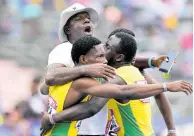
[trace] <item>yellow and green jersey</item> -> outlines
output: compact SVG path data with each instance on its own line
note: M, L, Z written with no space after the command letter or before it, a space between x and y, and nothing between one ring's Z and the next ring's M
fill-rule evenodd
M106 136L111 135L111 133L117 133L118 136L154 136L154 132L152 128L151 119L151 107L150 100L151 99L147 98L146 99L136 100L131 100L127 103L124 104L120 103L113 99L110 99L108 103L109 113L109 120L107 124L108 124L106 130ZM118 68L116 72L118 76L119 76L128 84L146 84L146 82L143 76L138 69L132 66L124 66L119 68Z
M68 82L70 83L60 86L54 86L50 87L49 92L49 101L48 112L49 114L54 113L60 112L62 111L64 106L64 102L65 100L72 83L73 82ZM70 122L60 123L56 123L53 127L45 136L77 136L78 130L76 128L76 124L80 124L76 122L78 121L68 121ZM88 96L81 101L87 101L88 97Z

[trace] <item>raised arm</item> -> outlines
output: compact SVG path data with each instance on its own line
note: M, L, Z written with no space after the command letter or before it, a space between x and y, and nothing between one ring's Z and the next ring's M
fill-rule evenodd
M147 85L149 84L141 85L137 84L131 85L125 85L107 84L101 84L99 85L95 85L86 89L77 89L82 93L84 93L89 94L95 96L106 98L126 99L131 99L131 100L135 99L139 99L157 95L158 94L164 91L164 88L162 84L153 84ZM192 92L192 86L188 83L184 81L174 81L176 82L172 82L166 83L166 88L168 91L175 92L184 92L187 94L193 93ZM89 82L90 82L91 79L87 78L80 78L82 79L76 81L80 82L77 84L85 84ZM118 77L116 75L116 78L110 83L114 83L117 82Z
M114 68L111 67L105 64L95 64L79 66L71 68L64 67L66 66L62 64L52 64L48 66L48 68L45 79L46 84L50 86L57 85L62 85L71 81L72 81L77 78L83 75L85 75L93 77L101 77L106 79L109 77L113 78L114 74L115 76Z
M161 113L164 119L168 130L172 130L174 131L174 135L173 132L171 135L169 132L168 136L176 136L175 129L175 127L172 114L171 106L167 97L164 93L161 93L155 96L155 98L156 102ZM154 84L159 83L154 79L146 72L143 73L149 84Z
M150 68L149 64L148 63L149 58L143 57L136 57L135 64L133 65L141 70L145 68ZM159 67L162 62L165 61L166 57L167 56L161 56L154 58L150 58L150 62L152 66L157 67Z

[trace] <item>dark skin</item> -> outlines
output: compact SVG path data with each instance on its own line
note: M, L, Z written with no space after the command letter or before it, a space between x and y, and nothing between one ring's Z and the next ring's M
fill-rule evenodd
M99 83L97 81L90 78L81 78L79 79L78 79L73 82L66 98L66 100L64 103L64 109L69 107L76 103L86 94L88 94L106 97L114 97L120 99L120 97L125 97L125 91L126 89L130 89L131 90L129 94L127 95L132 96L134 94L137 86L133 86L127 87L129 86L123 86L121 89L120 86L119 86L111 84L106 84L106 86L102 86L102 87L99 86L95 88L91 89L88 88L95 86L93 85L99 85ZM105 57L105 53L104 46L102 45L98 45L95 50L91 50L87 55L87 57L83 56L80 57L80 59L82 64L101 63L107 63L107 61ZM117 76L116 77L114 80L110 80L110 82L109 83L125 84L125 83L122 79ZM104 105L106 103L107 99L100 98L98 99L92 99L92 103L91 101L92 104L94 100L98 102L98 101ZM147 88L148 90L152 88L156 87L156 89L160 89L161 92L162 90L161 84L157 86L152 86L151 88ZM145 92L146 87L142 86L140 90L144 91ZM142 97L141 94L137 97L140 98ZM122 92L118 91L120 90L124 91ZM156 92L152 92L150 93L154 93ZM122 93L121 94L121 95L118 94ZM136 96L134 97L135 99L136 97ZM131 98L132 100L133 98L133 97ZM86 113L84 116L85 117Z
M168 100L168 99L164 93L161 93L157 95L156 94L155 99L157 104L162 114L165 121L166 125L168 129L168 130L173 129L175 129L175 126L173 120L172 113L169 101ZM116 48L114 47L117 45L118 41L117 37L115 40L110 38L110 39L106 44L109 56L107 57L116 56L115 53ZM148 73L142 72L145 74L143 74L146 79L147 80L149 84L155 84L160 82L155 81L157 80L151 78L151 77ZM113 64L115 68L119 67L117 66L117 62L113 61L111 61L110 60L109 65L113 66ZM128 100L121 100L123 101L119 101L122 103L128 102ZM170 134L167 136L175 136L175 134ZM161 62L157 65L159 65L163 62ZM122 57L121 55L120 59ZM119 58L118 61L120 61Z
M93 25L90 19L90 17L88 13L86 12L82 12L80 13L79 13L71 17L68 21L66 25L67 28L69 28L65 30L66 32L67 35L68 33L68 38L71 43L73 43L78 39L84 36L92 36L93 34Z
M62 85L74 80L79 77L84 75L88 75L92 77L96 77L103 78L108 81L108 78L113 78L115 74L115 69L105 64L94 64L71 68L67 68L64 64L55 63L48 66L45 78L45 82L43 82L40 89L42 93L42 94L46 94L44 90L48 90L49 86L60 85ZM92 35L93 33L93 29L91 21L89 15L85 12L81 12L70 18L70 19L67 24L65 29L65 33L68 35L68 39L72 44L78 39L83 36L88 35ZM140 58L136 58L135 66L141 69L145 68L149 68L148 63L148 58ZM158 64L162 61L164 61L165 57L164 56L160 56L159 58L154 59L153 58L151 62L153 66L158 67L160 66ZM70 73L74 73L73 75Z
M151 85L140 85L142 86L136 85L126 85L126 84L122 79L117 76L116 75L115 79L111 79L108 83L103 85L99 85L97 81L90 78L81 78L74 81L68 93L66 101L64 104L65 106L64 108L71 106L75 103L83 96L86 94L96 95L97 96L111 98L109 97L115 98L121 100L121 102L129 101L130 100L144 98L158 94L162 92L163 88L159 84L150 86ZM75 106L60 113L55 114L53 117L56 122L60 121L61 120L66 120L66 121L70 119L72 120L79 119L83 119L83 117L87 118L93 115L101 109L107 101L107 99L94 97L94 98L90 100L90 102L83 103ZM90 52L87 57L81 56L82 64L88 64L88 62L97 63L99 63L99 61L93 61L96 59L90 57ZM176 88L175 90L171 89L178 86L180 86L180 82L175 82L170 84L169 89L175 91L177 89L182 89L180 88ZM76 117L74 113L75 111L73 110L79 110L75 108L83 108L83 107L87 105L87 106L86 110L80 110L83 112L77 111L80 113L80 117L76 112ZM43 124L48 123L48 119L45 114L43 118ZM96 103L98 106L92 109L96 111L89 110L88 106L90 106L94 107L96 105L90 105ZM117 67L123 66L124 62L120 61L123 62L114 66ZM95 56L95 52L91 52L91 55ZM71 111L73 115L68 116ZM103 54L99 55L103 58ZM118 42L120 41L118 40L114 40ZM46 132L46 128L44 126L45 130ZM101 60L105 60L106 59L101 59ZM118 85L113 85L113 84L117 84ZM124 86L119 86L119 85L123 85ZM101 48L102 52L103 48ZM123 55L119 55L117 56L121 56ZM101 61L104 63L106 62ZM69 96L69 101L68 99ZM105 58L105 54L104 57Z
M48 67L45 78L45 82L43 82L40 89L42 94L46 95L49 89L49 86L56 85L62 85L69 82L74 80L79 77L84 75L88 75L92 77L101 77L107 80L114 77L115 73L114 69L105 64L98 64L86 65L78 67L70 68L66 68L66 66L62 64L55 63L48 66ZM88 17L83 15L81 19L76 21L77 22L73 22L71 19L69 24L72 26L66 26L69 27L69 31L65 32L68 34L68 40L72 43L80 37L88 34L84 32L83 31L85 26L90 26L91 22L89 18ZM142 58L136 57L136 60L134 65L140 69L147 68L149 68L148 63L148 58ZM153 66L158 67L160 66L161 62L165 60L166 56L161 56L159 57L154 59L153 58L151 62ZM161 95L159 98L160 94L157 98L158 98L163 101L166 100L166 103L168 103L168 108L165 109L169 109L169 104L165 95ZM174 126L168 125L167 124L168 128L174 128ZM91 26L91 33L93 33L93 30ZM80 28L80 32L79 30L78 28Z
M175 126L173 120L172 113L171 109L170 104L167 97L166 97L165 93L161 93L158 95L154 96L157 104L161 113L162 113L164 119L167 127L169 131L170 130L175 129ZM149 84L153 84L160 83L158 82L149 75L149 73L144 70L143 72L142 70L142 73L148 82ZM176 132L175 134L171 133L170 133L166 136L176 136Z
M95 77L101 77L107 80L109 78L113 78L115 74L115 69L105 64L99 63L101 64L96 64L86 65L78 67L70 68L65 68L67 67L63 64L55 63L48 66L45 78L45 82L42 83L40 89L42 94L46 94L47 91L48 93L49 86L58 85L62 85L74 80L81 76L90 75L88 76ZM93 24L91 23L89 15L85 12L81 12L70 18L66 26L65 27L65 32L68 36L68 40L73 44L76 40L83 36L90 35L94 34L93 33Z
M98 89L96 89L97 87L90 89L92 86L100 84L95 80L90 78L81 78L76 80L75 80L71 86L70 90L68 92L66 99L67 102L64 103L65 108L72 106L75 103L86 94L88 94L101 97L115 98L119 99L124 97L126 96L122 94L124 93L119 91L121 90L132 89L138 94L138 89L137 91L136 87L140 88L140 91L142 88L140 87L146 87L142 90L148 89L149 90L151 88L145 86L133 85L135 86L131 85L129 86L131 87L125 86L122 88L120 88L120 86L113 85L105 87L105 86L102 87L98 86ZM107 61L105 57L105 53L104 46L102 45L97 45L94 50L92 48L91 52L90 50L86 57L84 56L80 56L81 64L83 65L97 63L107 63ZM115 76L115 79L110 79L111 83L113 83L121 85L126 85L126 84L122 79L117 76ZM121 39L113 41L110 39L109 41L112 46L116 46L117 43L115 45L113 42L119 42L120 40ZM126 63L119 63L121 64L115 63L114 67L117 68L124 65ZM149 96L149 95L148 91L147 94L143 94L146 96L141 96L140 98ZM156 89L160 88L161 89L160 92L162 91L162 88L160 84ZM123 58L115 58L116 61L121 61L119 60ZM130 93L135 93L134 92L134 91L130 91ZM112 39L118 39L116 37ZM143 92L139 91L141 92L139 93L145 93ZM107 88L111 88L112 89L107 89ZM153 89L155 89L153 85ZM104 87L105 89L105 90L103 89ZM129 96L131 97L131 94ZM133 97L131 98L132 100L133 98Z
M90 87L94 84L99 83L95 80L90 78L81 78L74 80L70 88L66 97L65 103L64 104L64 108L70 107L71 106L80 100L80 98L81 98L85 97L87 93L80 91L81 90L85 90ZM82 65L97 63L101 63L106 64L107 62L106 57L105 59L105 54L104 45L102 44L95 46L95 48L90 50L84 57L84 55L80 56L80 60Z

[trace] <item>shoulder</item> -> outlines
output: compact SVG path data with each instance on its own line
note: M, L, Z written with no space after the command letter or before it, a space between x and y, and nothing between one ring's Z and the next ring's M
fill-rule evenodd
M64 42L66 43L62 43L58 45L50 52L49 56L51 56L58 53L62 52L62 53L71 51L72 47L72 44L69 42Z
M109 78L109 79L107 82L105 79L103 83L113 84L122 85L126 85L126 83L119 75L115 75L115 78Z
M70 42L66 42L61 44L60 44L55 47L51 52L49 55L48 60L48 65L56 63L64 64L65 65L71 67L73 66L73 63L71 58L71 54L72 44Z
M92 78L87 77L84 77L77 79L72 83L72 87L75 89L83 89L84 88L85 89L90 87L96 85L100 84L98 81Z

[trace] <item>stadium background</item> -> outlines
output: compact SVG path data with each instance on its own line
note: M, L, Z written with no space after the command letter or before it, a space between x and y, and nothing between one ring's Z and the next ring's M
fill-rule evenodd
M174 66L169 79L164 79L161 73L157 69L148 71L159 81L169 81L183 79L192 82L193 74L193 34L192 30L193 16L193 0L0 0L0 88L0 135L3 136L26 136L28 135L35 136L39 135L39 125L40 113L46 106L47 98L39 95L32 95L32 92L37 92L38 83L46 68L48 55L51 50L59 43L57 32L59 22L60 12L73 3L78 2L86 6L92 7L97 10L100 16L100 24L95 30L95 36L104 41L109 33L114 29L118 27L124 27L134 31L138 42L138 54L142 56L159 55L167 53L170 49L174 49L180 52L177 60L177 64ZM193 95L188 97L182 93L167 93L172 107L173 115L177 130L179 136L189 136L193 135ZM157 136L166 136L165 125L161 115L153 99L153 126Z

